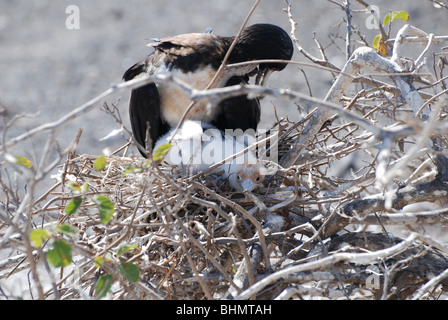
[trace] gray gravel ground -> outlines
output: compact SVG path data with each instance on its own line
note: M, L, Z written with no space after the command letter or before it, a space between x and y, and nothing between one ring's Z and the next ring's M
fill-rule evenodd
M135 62L144 57L151 50L145 46L153 38L191 32L200 32L211 26L216 34L234 35L255 1L227 0L164 1L158 0L114 0L102 1L80 0L32 0L0 0L0 102L5 109L7 119L18 113L34 114L32 117L18 121L14 127L6 132L9 138L38 125L57 119L120 81L124 71ZM345 36L345 25L338 26L344 16L344 12L328 1L298 1L293 2L293 15L298 24L296 35L310 52L318 55L313 38L313 31L327 49L327 54L331 61L340 67L344 63L343 44L340 40L338 46L330 45L329 32ZM103 148L122 145L124 141L120 136L100 143L99 139L118 127L112 117L97 109L70 124L61 134L59 140L61 147L65 147L75 136L79 127L84 130L78 152L99 154ZM373 1L369 3L380 6L383 16L389 10L407 10L411 16L411 23L429 32L443 34L447 25L447 10L435 8L429 0L409 1ZM287 4L284 0L262 0L249 23L266 22L277 24L290 31L288 17L282 10ZM286 70L271 77L270 85L276 87L286 87L308 94L303 74L297 71L298 66L289 66ZM268 126L274 122L271 100L278 108L279 116L298 117L294 106L275 99L264 99L263 104L262 127ZM311 68L304 68L310 81L313 95L323 97L331 84L327 73ZM66 29L67 16L66 8L70 5L77 5L80 11L80 29ZM41 135L28 144L20 144L18 152L24 155L38 153L46 136ZM128 94L109 99L114 102L121 98L119 105L125 124L129 126L127 111ZM365 30L366 14L356 14L353 22ZM365 34L370 43L377 31L373 30ZM296 52L294 60L309 62ZM351 8L361 8L354 0Z

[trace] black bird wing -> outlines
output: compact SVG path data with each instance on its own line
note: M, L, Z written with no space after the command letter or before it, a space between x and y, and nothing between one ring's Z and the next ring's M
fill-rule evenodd
M169 70L176 68L186 72L192 72L204 65L211 64L216 68L218 67L223 55L226 51L226 43L221 43L218 37L208 33L196 34L186 34L157 40L150 45L156 50L145 59L135 64L124 73L123 78L126 81L133 79L142 73L153 74L160 67L165 67ZM129 107L129 112L132 129L135 139L144 149L146 146L146 134L149 123L149 132L153 147L158 139L169 131L170 127L163 117L160 102L159 92L156 85L152 83L133 90L132 89ZM140 150L141 154L146 157L146 154Z
M261 114L259 100L257 99L248 99L246 95L242 95L226 99L221 102L218 107L218 111L212 124L221 130L230 129L236 130L237 129L241 129L245 131L249 129L257 130L258 122L259 124ZM226 83L226 86L236 85L246 83L244 77L234 76Z
M155 55L163 56L164 62L170 68L176 68L185 72L194 72L203 66L210 65L217 70L220 65L225 54L228 49L229 45L228 41L223 41L224 38L210 33L190 33L188 34L183 34L171 37L164 38L149 45L150 46L155 48Z
M132 90L129 105L129 113L132 130L135 140L146 150L146 134L149 125L149 137L151 140L151 148L153 148L158 138L165 134L169 131L169 127L162 117L160 106L160 99L157 86L153 83L142 86L136 89ZM148 57L148 58L139 62L130 68L124 73L123 78L126 81L133 79L142 73L146 73L148 60L151 56ZM139 149L140 153L145 157L147 157L146 153Z

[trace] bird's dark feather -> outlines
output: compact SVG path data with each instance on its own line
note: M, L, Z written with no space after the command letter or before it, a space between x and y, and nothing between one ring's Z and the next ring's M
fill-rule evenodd
M123 79L127 81L133 79L141 73L153 74L163 67L169 71L175 69L182 71L183 73L194 72L206 66L211 66L214 70L218 69L235 37L223 37L209 33L190 33L156 40L151 45L155 51L145 59L135 64L124 73ZM290 60L293 53L292 41L284 30L274 25L266 24L255 24L245 29L229 57L228 64L253 60L268 59L279 59ZM159 92L155 83L132 90L129 109L131 124L135 139L141 145L145 148L146 133L148 124L153 147L157 139L169 131L170 127L162 115ZM258 99L249 99L245 96L237 96L222 101L218 106L212 124L221 130L229 129L256 130L260 119L260 107ZM248 77L234 74L226 83L227 86L245 83ZM260 65L260 67L281 70L286 66L281 63ZM143 157L147 155L142 152Z
M218 107L218 111L212 124L221 130L230 129L234 130L239 129L245 131L249 129L257 130L257 126L260 120L261 113L260 110L260 105L258 99L248 99L246 95L242 95L222 100ZM241 77L237 77L233 77L227 82L226 86L238 85L239 84L244 84L247 82Z

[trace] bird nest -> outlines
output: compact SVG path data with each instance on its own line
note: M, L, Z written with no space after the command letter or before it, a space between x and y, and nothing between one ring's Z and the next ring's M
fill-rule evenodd
M56 211L58 223L71 225L76 231L76 237L69 238L73 249L73 262L70 266L78 277L79 287L62 280L60 285L64 287L61 298L98 297L146 299L223 299L237 296L246 288L276 271L298 264L329 250L320 239L321 231L330 217L321 215L330 205L339 207L353 199L351 191L363 183L362 189L368 188L372 177L367 170L363 179L343 180L327 176L325 170L335 158L348 156L370 137L356 131L356 125L327 123L316 138L317 143L312 144L294 166L266 178L263 186L251 192L240 193L233 191L225 181L211 179L208 175L194 178L180 174L179 169L157 164L150 160L116 155L106 156L87 155L69 156L58 176L59 184L50 192L54 198L44 210L46 222ZM321 288L307 289L301 294L331 298L364 294L369 273L362 273L366 266L349 266L341 262L340 269L336 261L330 265L319 266L299 279L283 279L254 293L251 297L272 299L292 283L311 283L326 283ZM300 136L302 125L282 120L274 127L279 133L278 158L289 152L291 143ZM372 246L367 233L359 240L359 234L330 242L335 253L352 241L354 247ZM376 235L373 241L376 249L385 248L391 245L389 236L379 239ZM337 290L341 280L335 273L351 282L344 290ZM335 186L345 185L346 191L332 194ZM415 286L427 280L423 278L412 278ZM102 206L108 208L110 216L105 220ZM370 287L367 296L382 293ZM410 245L408 249L415 253L419 250ZM345 138L335 139L336 131ZM108 200L103 204L98 197ZM435 260L446 258L436 255Z
M59 187L50 192L56 198L50 211L59 212L58 222L72 225L77 231L76 246L81 249L77 265L87 264L81 272L81 279L86 291L95 292L97 278L102 274L111 273L118 279L122 278L112 262L129 261L139 268L139 278L145 283L136 287L140 289L132 292L117 284L109 294L116 296L124 295L141 298L196 299L224 296L230 287L238 288L233 279L244 258L248 259L247 249L252 245L261 243L266 256L281 256L291 249L291 244L278 246L282 241L280 237L273 242L267 241L263 225L269 216L278 215L297 225L308 222L310 218L301 215L311 198L302 194L299 180L287 187L278 185L273 177L268 177L264 186L247 193L238 193L231 189L227 181L213 179L213 175L219 175L219 171L194 179L181 173L181 168L155 164L152 160L114 155L101 157L104 165L98 169L99 155L70 156L57 176ZM114 208L113 216L106 224L101 218L99 205L95 198L99 195L111 201ZM93 268L86 262L93 257L102 257L112 253L111 264L105 270ZM279 149L279 157L289 148L284 145L294 137L292 129L282 139ZM66 213L71 202L78 198L84 199L75 212ZM269 266L260 261L260 265L249 271L253 275ZM119 256L117 251L124 246L134 248ZM80 294L68 289L67 296ZM311 232L304 227L303 233Z

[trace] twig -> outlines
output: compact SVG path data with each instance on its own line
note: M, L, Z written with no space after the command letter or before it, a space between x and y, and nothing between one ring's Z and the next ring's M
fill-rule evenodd
M292 266L276 272L265 278L241 293L239 296L235 297L235 300L244 300L258 292L268 285L291 274L311 270L322 269L336 264L337 262L346 261L353 263L362 263L366 264L371 261L383 259L394 255L404 250L413 244L414 241L418 238L418 234L411 233L408 237L398 244L386 249L365 253L337 253L327 257L296 266Z
M378 216L370 214L365 217L358 222L368 225L376 225L380 223L384 225L426 225L443 224L447 222L448 216L448 209L441 209L439 210L424 212L413 212L391 213L390 214L386 213L381 214L378 220Z

